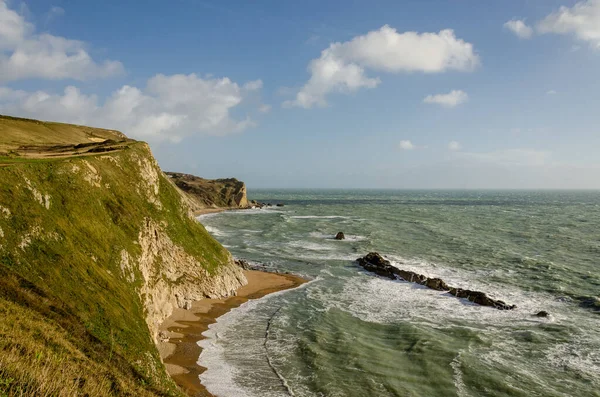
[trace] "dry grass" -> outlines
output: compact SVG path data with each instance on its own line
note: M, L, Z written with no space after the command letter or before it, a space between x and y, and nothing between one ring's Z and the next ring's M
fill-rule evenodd
M112 350L103 346L79 324L78 318L42 291L16 276L0 271L1 280L0 285L0 373L0 397L25 396L149 396L179 394L175 391L165 393L153 390L145 379L121 357Z
M78 144L102 141L107 139L116 140L126 139L124 135L117 131L108 130L68 124L49 122L4 116L0 115L0 152L7 152L16 147L24 145L46 145L69 144Z

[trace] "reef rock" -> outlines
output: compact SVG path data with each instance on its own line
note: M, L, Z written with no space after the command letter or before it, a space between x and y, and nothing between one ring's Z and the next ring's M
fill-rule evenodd
M516 305L508 305L502 301L489 298L484 292L476 291L466 290L449 286L440 278L429 278L424 275L411 271L399 269L391 265L391 263L376 252L372 252L363 257L357 259L357 262L366 270L391 279L401 279L419 284L438 291L448 291L450 294L459 298L463 298L480 305L493 307L500 310L510 310L516 308Z

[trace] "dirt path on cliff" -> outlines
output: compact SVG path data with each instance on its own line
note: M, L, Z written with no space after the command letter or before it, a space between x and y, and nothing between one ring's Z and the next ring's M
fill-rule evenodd
M88 143L73 145L26 145L17 147L9 148L5 156L0 155L0 167L4 167L16 164L45 160L57 160L76 157L82 157L109 154L122 151L128 148L136 142L128 140L119 141L103 140L101 141L95 141Z

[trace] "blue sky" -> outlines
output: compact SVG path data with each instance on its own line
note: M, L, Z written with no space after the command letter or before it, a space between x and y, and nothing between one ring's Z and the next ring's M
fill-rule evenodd
M202 1L188 0L135 2L131 1L79 2L62 0L0 1L0 113L119 129L134 138L148 141L163 168L208 177L238 177L251 187L419 188L600 188L600 0L454 1Z

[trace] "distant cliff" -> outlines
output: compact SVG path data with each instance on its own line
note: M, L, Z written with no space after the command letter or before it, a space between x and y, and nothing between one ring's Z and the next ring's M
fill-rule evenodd
M227 250L209 235L202 225L194 220L187 199L161 171L146 144L129 139L115 131L0 116L0 395L178 396L182 394L167 374L155 346L159 325L176 307L187 308L193 299L229 296L247 281ZM245 198L241 187L236 190Z
M177 186L189 195L195 206L194 210L199 210L209 208L248 208L249 205L245 183L234 178L210 180L188 174L168 172L166 173Z

